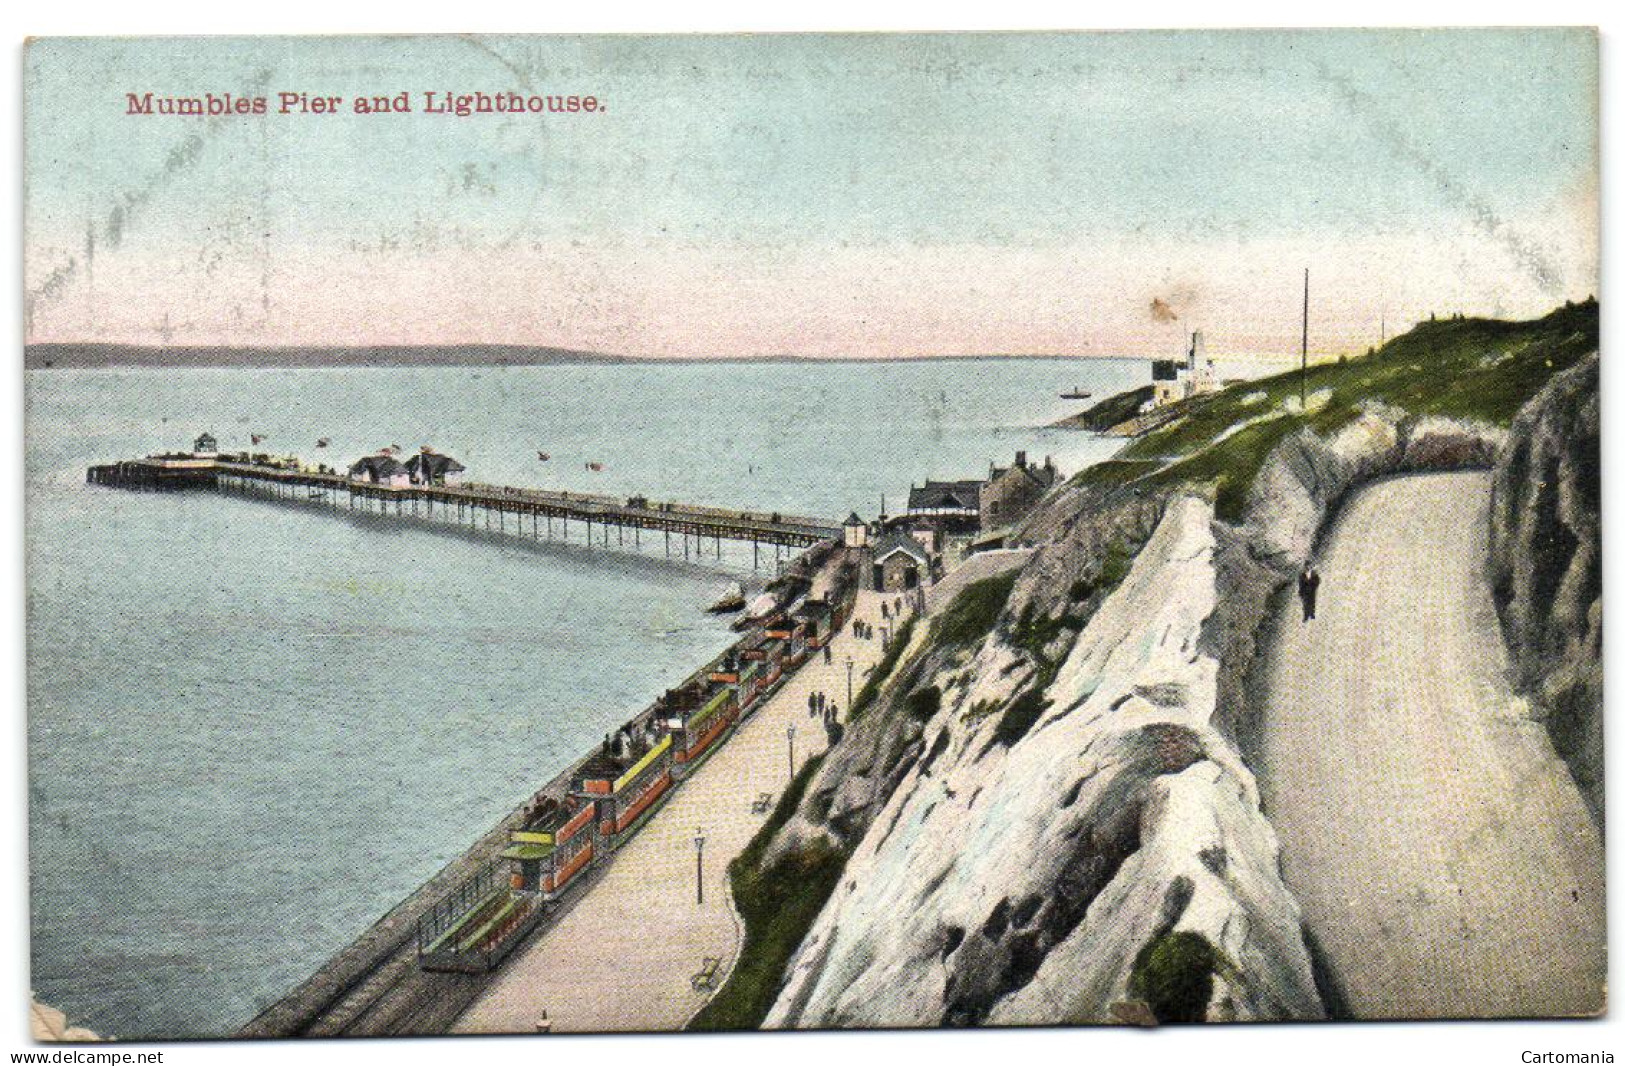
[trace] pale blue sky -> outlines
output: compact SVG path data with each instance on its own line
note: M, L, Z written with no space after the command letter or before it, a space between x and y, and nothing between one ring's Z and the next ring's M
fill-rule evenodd
M1336 278L1369 278L1372 257L1403 263L1403 277L1360 295L1349 321L1437 299L1475 311L1530 312L1595 288L1596 48L1588 30L1038 34L1027 35L483 38L56 39L33 42L26 57L26 258L31 338L257 343L460 338L643 349L670 355L779 350L795 344L785 320L808 322L813 355L868 327L888 350L1090 350L1147 343L1130 324L1158 286L1234 304L1229 286L1288 250ZM124 92L201 95L300 89L345 96L379 93L507 89L597 95L607 111L577 116L277 116L207 120L125 116ZM724 305L714 290L738 283L753 292L746 306Z

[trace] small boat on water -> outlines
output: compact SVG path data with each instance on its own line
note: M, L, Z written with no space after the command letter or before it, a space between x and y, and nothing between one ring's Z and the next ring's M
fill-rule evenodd
M1060 393L1061 398L1078 400L1090 398L1092 394L1079 388L1075 387L1072 390Z
M719 614L736 612L741 610L745 607L744 589L737 581L727 587L719 598L707 609L709 613Z
M733 628L737 630L743 630L753 623L766 618L778 608L778 602L775 596L770 592L764 592L751 601L743 615L733 623Z

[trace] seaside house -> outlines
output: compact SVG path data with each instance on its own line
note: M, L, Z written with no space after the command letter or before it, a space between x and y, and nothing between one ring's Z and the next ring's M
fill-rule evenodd
M912 590L930 584L930 558L925 550L913 537L900 533L890 533L880 539L874 546L871 571L871 588L876 591L892 593Z
M411 482L407 467L388 454L378 454L365 457L355 462L349 469L349 478L353 481L380 485L393 488L400 488L409 486Z
M1026 515L1057 481L1058 473L1052 458L1047 456L1042 466L1028 463L1026 452L1018 451L1011 467L991 466L988 479L981 485L979 492L979 515L982 528L991 529L1012 525Z
M910 530L928 554L942 551L945 537L973 534L980 530L1010 525L1019 520L1058 480L1058 472L1051 458L1047 457L1042 465L1029 463L1025 451L1017 451L1013 465L1005 468L990 463L988 476L984 480L927 481L921 486L910 486L906 515L891 525Z
M451 486L458 484L466 468L452 457L429 451L424 451L409 458L405 464L410 483L416 485Z
M973 532L979 527L981 515L980 506L982 482L976 480L938 481L928 480L921 486L910 486L906 514L913 524L926 524L946 532Z

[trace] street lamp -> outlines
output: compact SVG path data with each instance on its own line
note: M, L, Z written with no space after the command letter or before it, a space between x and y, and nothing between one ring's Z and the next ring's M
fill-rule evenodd
M703 905L703 848L705 841L702 828L697 827L694 842L696 850L696 905Z
M852 657L848 657L846 661L847 673L847 704L848 712L850 715L853 705L852 680L855 661Z
M795 755L794 748L795 726L792 724L787 727L788 752L789 762L789 778L793 782L795 775Z

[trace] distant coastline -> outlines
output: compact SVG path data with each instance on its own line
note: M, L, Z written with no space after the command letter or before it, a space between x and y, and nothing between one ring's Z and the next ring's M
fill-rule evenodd
M237 346L149 346L94 342L25 344L25 369L200 368L315 368L338 367L507 366L752 363L801 364L864 362L929 362L974 359L1051 360L1139 359L1144 357L1124 355L1111 356L992 353L862 357L846 356L817 357L780 355L729 357L664 357L630 356L556 347L497 344L249 347Z

